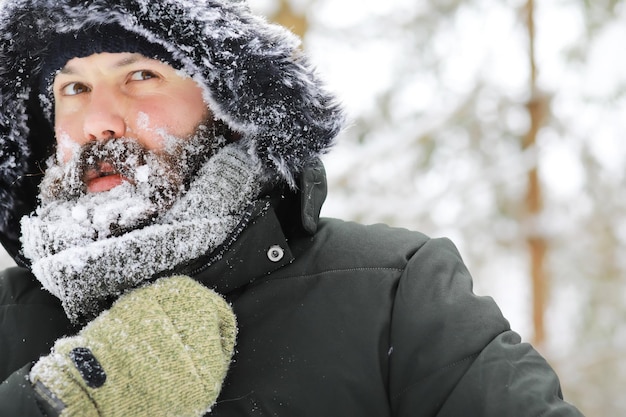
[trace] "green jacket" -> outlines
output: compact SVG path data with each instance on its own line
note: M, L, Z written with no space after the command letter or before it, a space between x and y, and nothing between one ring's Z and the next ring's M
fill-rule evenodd
M376 417L393 416L581 416L577 409L562 400L557 376L543 358L511 330L492 298L473 295L471 277L453 244L445 239L431 239L419 233L380 225L367 226L331 219L316 220L324 192L323 175L318 171L306 181L299 202L295 195L284 195L280 204L259 203L253 221L220 260L205 268L213 253L181 270L221 293L233 304L240 328L234 361L211 416L369 416ZM42 290L34 277L25 268L10 268L0 277L0 380L9 377L0 387L0 416L41 416L26 376L33 360L47 353L56 338L78 331L70 326L57 299ZM300 220L284 215L299 206Z

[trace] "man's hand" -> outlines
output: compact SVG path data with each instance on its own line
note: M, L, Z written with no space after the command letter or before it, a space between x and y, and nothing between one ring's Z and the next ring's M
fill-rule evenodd
M121 297L113 306L91 322L76 336L57 340L51 354L40 359L31 370L30 378L42 400L43 407L54 411L61 416L201 416L213 405L219 393L233 353L236 333L236 321L232 310L222 297L188 277L179 276L162 279L148 286L137 289Z

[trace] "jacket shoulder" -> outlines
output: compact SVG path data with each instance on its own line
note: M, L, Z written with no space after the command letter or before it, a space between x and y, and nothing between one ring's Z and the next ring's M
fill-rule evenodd
M424 234L406 229L380 224L365 225L354 222L326 218L321 220L318 230L313 239L313 250L308 253L316 253L320 258L337 262L337 266L382 267L404 269L409 261L414 255L430 238Z

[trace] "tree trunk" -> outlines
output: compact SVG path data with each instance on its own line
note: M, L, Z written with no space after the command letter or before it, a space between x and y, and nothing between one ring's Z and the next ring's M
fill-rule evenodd
M288 0L280 0L279 4L280 4L278 11L271 18L271 20L289 29L299 37L303 38L308 29L308 22L306 17L304 14L295 12Z
M545 313L548 295L548 277L545 270L545 263L548 247L547 241L542 231L540 219L542 214L543 208L542 190L538 164L536 158L527 175L528 186L525 199L525 212L527 229L526 234L526 242L529 249L532 295L532 319L534 330L533 343L538 346L544 344L546 336L545 331ZM531 97L527 104L530 121L530 126L529 130L523 139L522 146L523 150L530 150L536 152L537 135L546 118L549 104L546 96L540 93L537 83L537 69L535 57L535 43L534 0L528 0L526 5L527 11L527 24L529 44L530 78L530 85Z

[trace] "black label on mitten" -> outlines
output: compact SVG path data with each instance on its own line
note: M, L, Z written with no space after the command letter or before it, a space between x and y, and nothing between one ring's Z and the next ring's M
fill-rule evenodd
M78 370L83 379L89 388L99 388L106 382L106 374L100 363L98 361L93 354L90 349L83 347L77 347L70 351L69 355L72 361Z

